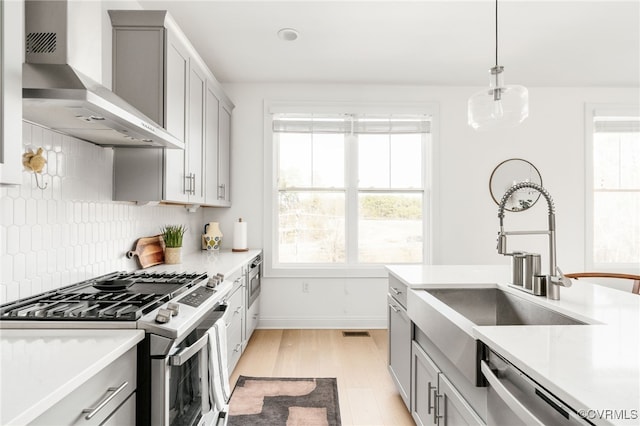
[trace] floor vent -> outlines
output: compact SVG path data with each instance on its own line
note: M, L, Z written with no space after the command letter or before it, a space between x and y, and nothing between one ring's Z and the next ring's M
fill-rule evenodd
M368 331L343 331L342 333L343 337L370 337L370 335Z

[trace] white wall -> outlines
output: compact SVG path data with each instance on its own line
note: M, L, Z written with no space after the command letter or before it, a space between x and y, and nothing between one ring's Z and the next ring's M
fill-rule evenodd
M219 221L228 241L232 241L232 222L240 216L249 223L249 247L264 247L263 198L263 104L264 100L297 101L396 102L438 102L440 110L440 135L437 145L436 165L438 169L434 207L435 219L433 260L437 264L507 264L509 260L496 254L495 243L498 224L497 207L490 196L488 182L493 168L504 159L519 157L531 161L541 172L544 185L550 192L556 204L558 265L566 271L582 271L584 266L584 103L639 103L638 88L530 88L530 117L517 128L478 134L466 125L466 103L469 95L477 91L477 87L450 87L276 84L228 84L224 88L236 106L233 117L232 180L233 206L227 210L205 210L205 221ZM267 277L264 281L260 327L386 327L385 297L386 285L384 279L303 279ZM505 224L508 229L546 229L546 207L542 201L532 211L506 215ZM545 239L521 241L523 250L541 252L543 259L547 256ZM302 293L302 282L309 282L309 293Z

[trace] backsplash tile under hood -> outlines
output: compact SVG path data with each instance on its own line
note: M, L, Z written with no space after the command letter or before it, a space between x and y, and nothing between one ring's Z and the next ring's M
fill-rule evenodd
M202 212L188 213L183 206L143 206L112 201L112 183L113 151L29 123L23 122L23 150L43 148L47 163L39 180L48 186L43 191L37 188L33 173L24 172L22 186L0 188L0 271L0 304L118 270L133 270L138 268L136 261L125 258L125 253L132 248L137 238L158 234L164 224L185 224L188 229L184 242L184 251L198 251L202 222Z

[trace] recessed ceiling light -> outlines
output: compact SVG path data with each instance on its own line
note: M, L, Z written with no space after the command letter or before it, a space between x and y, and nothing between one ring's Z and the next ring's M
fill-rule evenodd
M297 30L290 28L283 28L278 31L278 36L281 40L288 41L295 41L299 36L299 34Z

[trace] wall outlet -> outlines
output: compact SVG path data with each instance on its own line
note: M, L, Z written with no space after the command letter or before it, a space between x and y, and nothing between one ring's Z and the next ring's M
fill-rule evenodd
M309 293L309 283L305 281L306 282L302 282L302 292L305 293Z

